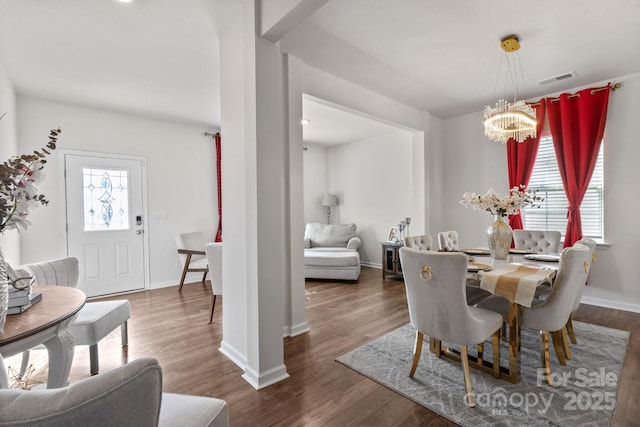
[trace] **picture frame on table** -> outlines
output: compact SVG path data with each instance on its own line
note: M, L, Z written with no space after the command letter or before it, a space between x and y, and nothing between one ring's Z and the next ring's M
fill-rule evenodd
M395 243L397 242L398 232L398 228L396 227L391 227L389 232L387 241L390 242Z

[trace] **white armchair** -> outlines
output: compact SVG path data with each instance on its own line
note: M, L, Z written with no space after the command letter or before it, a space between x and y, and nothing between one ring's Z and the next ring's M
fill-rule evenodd
M199 272L203 273L202 282L204 284L208 271L206 255L204 251L205 241L202 232L191 232L189 233L183 233L176 236L176 243L179 256L183 265L183 270L179 285L179 292L183 291L182 290L187 273L192 272Z
M355 224L335 224L307 223L305 230L304 242L305 248L305 278L343 280L354 281L358 279L361 269L358 250L361 245L361 240L357 234L357 228Z
M91 377L65 388L38 390L5 389L0 391L0 425L14 425L82 427L86 426L99 427L103 426L140 427L153 426L174 427L225 427L229 426L228 408L225 401L215 398L174 394L162 392L162 370L155 358L141 358L97 376Z
M209 324L212 323L217 294L218 295L222 295L223 286L222 285L222 251L223 247L221 242L212 242L205 245L204 247L208 262L208 267L213 296L212 297L212 301Z

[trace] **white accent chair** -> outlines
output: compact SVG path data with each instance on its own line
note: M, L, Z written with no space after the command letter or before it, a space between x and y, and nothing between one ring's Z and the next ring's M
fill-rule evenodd
M361 241L357 234L357 228L355 224L336 224L308 223L305 228L304 245L305 278L355 281L358 280L361 268L358 250L361 245Z
M212 289L212 300L210 318L209 324L212 323L217 294L218 295L222 295L222 252L223 248L221 242L212 242L206 244L204 247L208 262L209 275Z
M493 373L496 378L500 377L499 363L500 331L502 324L502 317L498 314L488 310L467 306L466 298L467 257L461 253L446 253L418 250L404 247L399 249L400 259L402 263L408 304L410 321L416 332L413 362L408 377L413 377L420 358L424 335L430 336L439 357L442 351L442 341L461 345L461 361L463 366L467 395L467 404L471 407L475 406L470 376L467 345L478 344L479 359L482 359L482 345L487 339L492 338L493 350Z
M431 235L427 234L425 235L409 236L405 237L404 241L405 247L413 248L414 249L431 251L433 246L433 239Z
M192 272L198 272L203 273L202 282L204 285L208 270L206 254L204 250L205 242L202 232L191 232L179 234L176 238L176 243L179 256L183 266L183 269L179 285L179 292L183 291L182 290L187 273Z
M129 427L157 426L164 427L229 427L228 409L225 401L215 398L166 393L162 393L162 370L155 358L140 358L120 367L115 368L95 377L91 377L64 388L40 390L5 389L0 391L0 425L12 425L84 427L106 427L110 426Z
M572 322L572 318L573 314L577 311L580 305L582 296L584 290L584 286L578 287L578 292L568 320L566 324L566 329L570 339L573 344L577 344L577 342L573 328ZM589 274L591 271L591 269L596 260L596 256L595 252L597 245L596 241L590 238L583 238L576 242L584 245L589 248L591 260L590 263ZM571 358L570 352L569 354L565 354L566 358Z
M85 304L70 327L76 345L90 345L90 373L95 376L99 371L98 342L108 335L117 328L121 327L121 343L123 347L128 346L128 339L127 322L130 317L130 305L128 300L114 300L110 301L92 301ZM34 284L77 287L79 272L79 261L74 256L60 259L24 265L15 270L23 276L30 275L35 278ZM20 372L20 376L24 375L28 364L29 352L24 352Z
M526 249L538 253L558 253L560 248L561 234L559 231L538 231L517 229L513 230L514 246L517 249Z
M591 254L588 247L577 242L573 247L565 248L561 254L559 268L549 296L543 301L535 300L531 307L522 307L521 327L540 331L542 349L541 354L541 362L548 385L553 385L551 376L549 342L549 333L551 333L556 354L561 365L565 365L566 341L564 335L566 325L580 287L585 285L591 259ZM506 318L510 307L508 300L498 296L492 296L481 303L480 306L497 312Z
M438 234L439 250L447 252L459 251L458 234L457 232L452 230L452 231L439 232Z

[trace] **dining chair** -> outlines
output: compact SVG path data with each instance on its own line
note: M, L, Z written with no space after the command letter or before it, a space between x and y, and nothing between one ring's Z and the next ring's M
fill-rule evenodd
M540 231L516 229L517 230L513 230L514 246L517 249L526 249L538 253L558 253L559 251L561 239L561 233L558 231Z
M212 323L217 294L222 296L222 242L211 242L206 244L204 248L207 257L209 274L212 291L212 300L209 324Z
M460 358L463 368L467 395L467 404L471 407L475 406L469 369L468 346L478 344L478 362L482 364L482 347L484 342L492 336L493 352L493 374L497 379L500 375L499 356L500 332L502 317L497 313L466 305L466 295L467 257L461 253L428 252L404 247L399 250L404 273L404 277L410 321L416 332L413 360L408 377L413 377L419 362L425 334L432 340L432 347L438 357L442 354L443 348L441 341L461 345Z
M205 242L202 232L190 232L188 233L182 233L176 236L177 251L183 265L183 269L179 285L179 292L183 291L182 290L187 273L192 272L199 272L203 273L202 282L204 285L208 271L206 254L204 250Z
M439 232L438 235L439 250L448 252L457 251L459 250L458 237L458 233L454 230L450 231Z
M545 300L534 300L531 307L522 307L521 322L521 327L540 331L541 341L541 362L545 377L549 385L553 385L551 376L549 342L549 334L551 334L554 348L560 364L566 365L563 333L580 287L584 285L588 273L591 260L591 254L588 247L577 242L573 247L565 248L560 256L559 268L550 293ZM494 295L481 303L480 307L500 313L505 319L510 309L510 302L504 298ZM518 333L516 330L509 333Z
M431 251L433 246L433 239L431 235L425 234L426 235L409 236L405 237L404 242L405 247L413 248L415 249Z
M105 301L95 301L87 302L80 310L69 328L76 346L83 345L89 345L90 365L90 372L92 376L99 372L98 343L119 326L121 330L121 345L125 348L128 344L128 330L127 326L130 315L130 302L124 299ZM79 276L79 260L74 257L63 258L20 266L16 270L23 278L25 274L34 278L34 284L77 287ZM29 356L29 351L25 351L23 355L19 376L23 376L28 366Z
M582 296L584 290L584 286L580 286L578 290L574 304L570 315L568 320L566 324L566 330L572 343L577 344L575 334L572 323L572 316L579 308ZM589 274L591 271L591 269L596 260L596 256L595 252L597 244L596 241L590 238L583 238L576 243L581 243L589 248L591 258L590 265ZM569 354L564 354L569 358L571 357L569 352Z

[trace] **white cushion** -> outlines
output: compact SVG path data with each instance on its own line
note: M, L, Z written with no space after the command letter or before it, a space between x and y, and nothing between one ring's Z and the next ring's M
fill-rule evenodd
M305 250L305 266L337 267L354 266L360 265L360 260L359 253L355 251L321 251Z
M115 300L113 301L103 301L89 302L79 311L77 319L71 324L70 329L77 345L91 345L96 344L103 338L120 325L130 318L130 305L128 300Z

